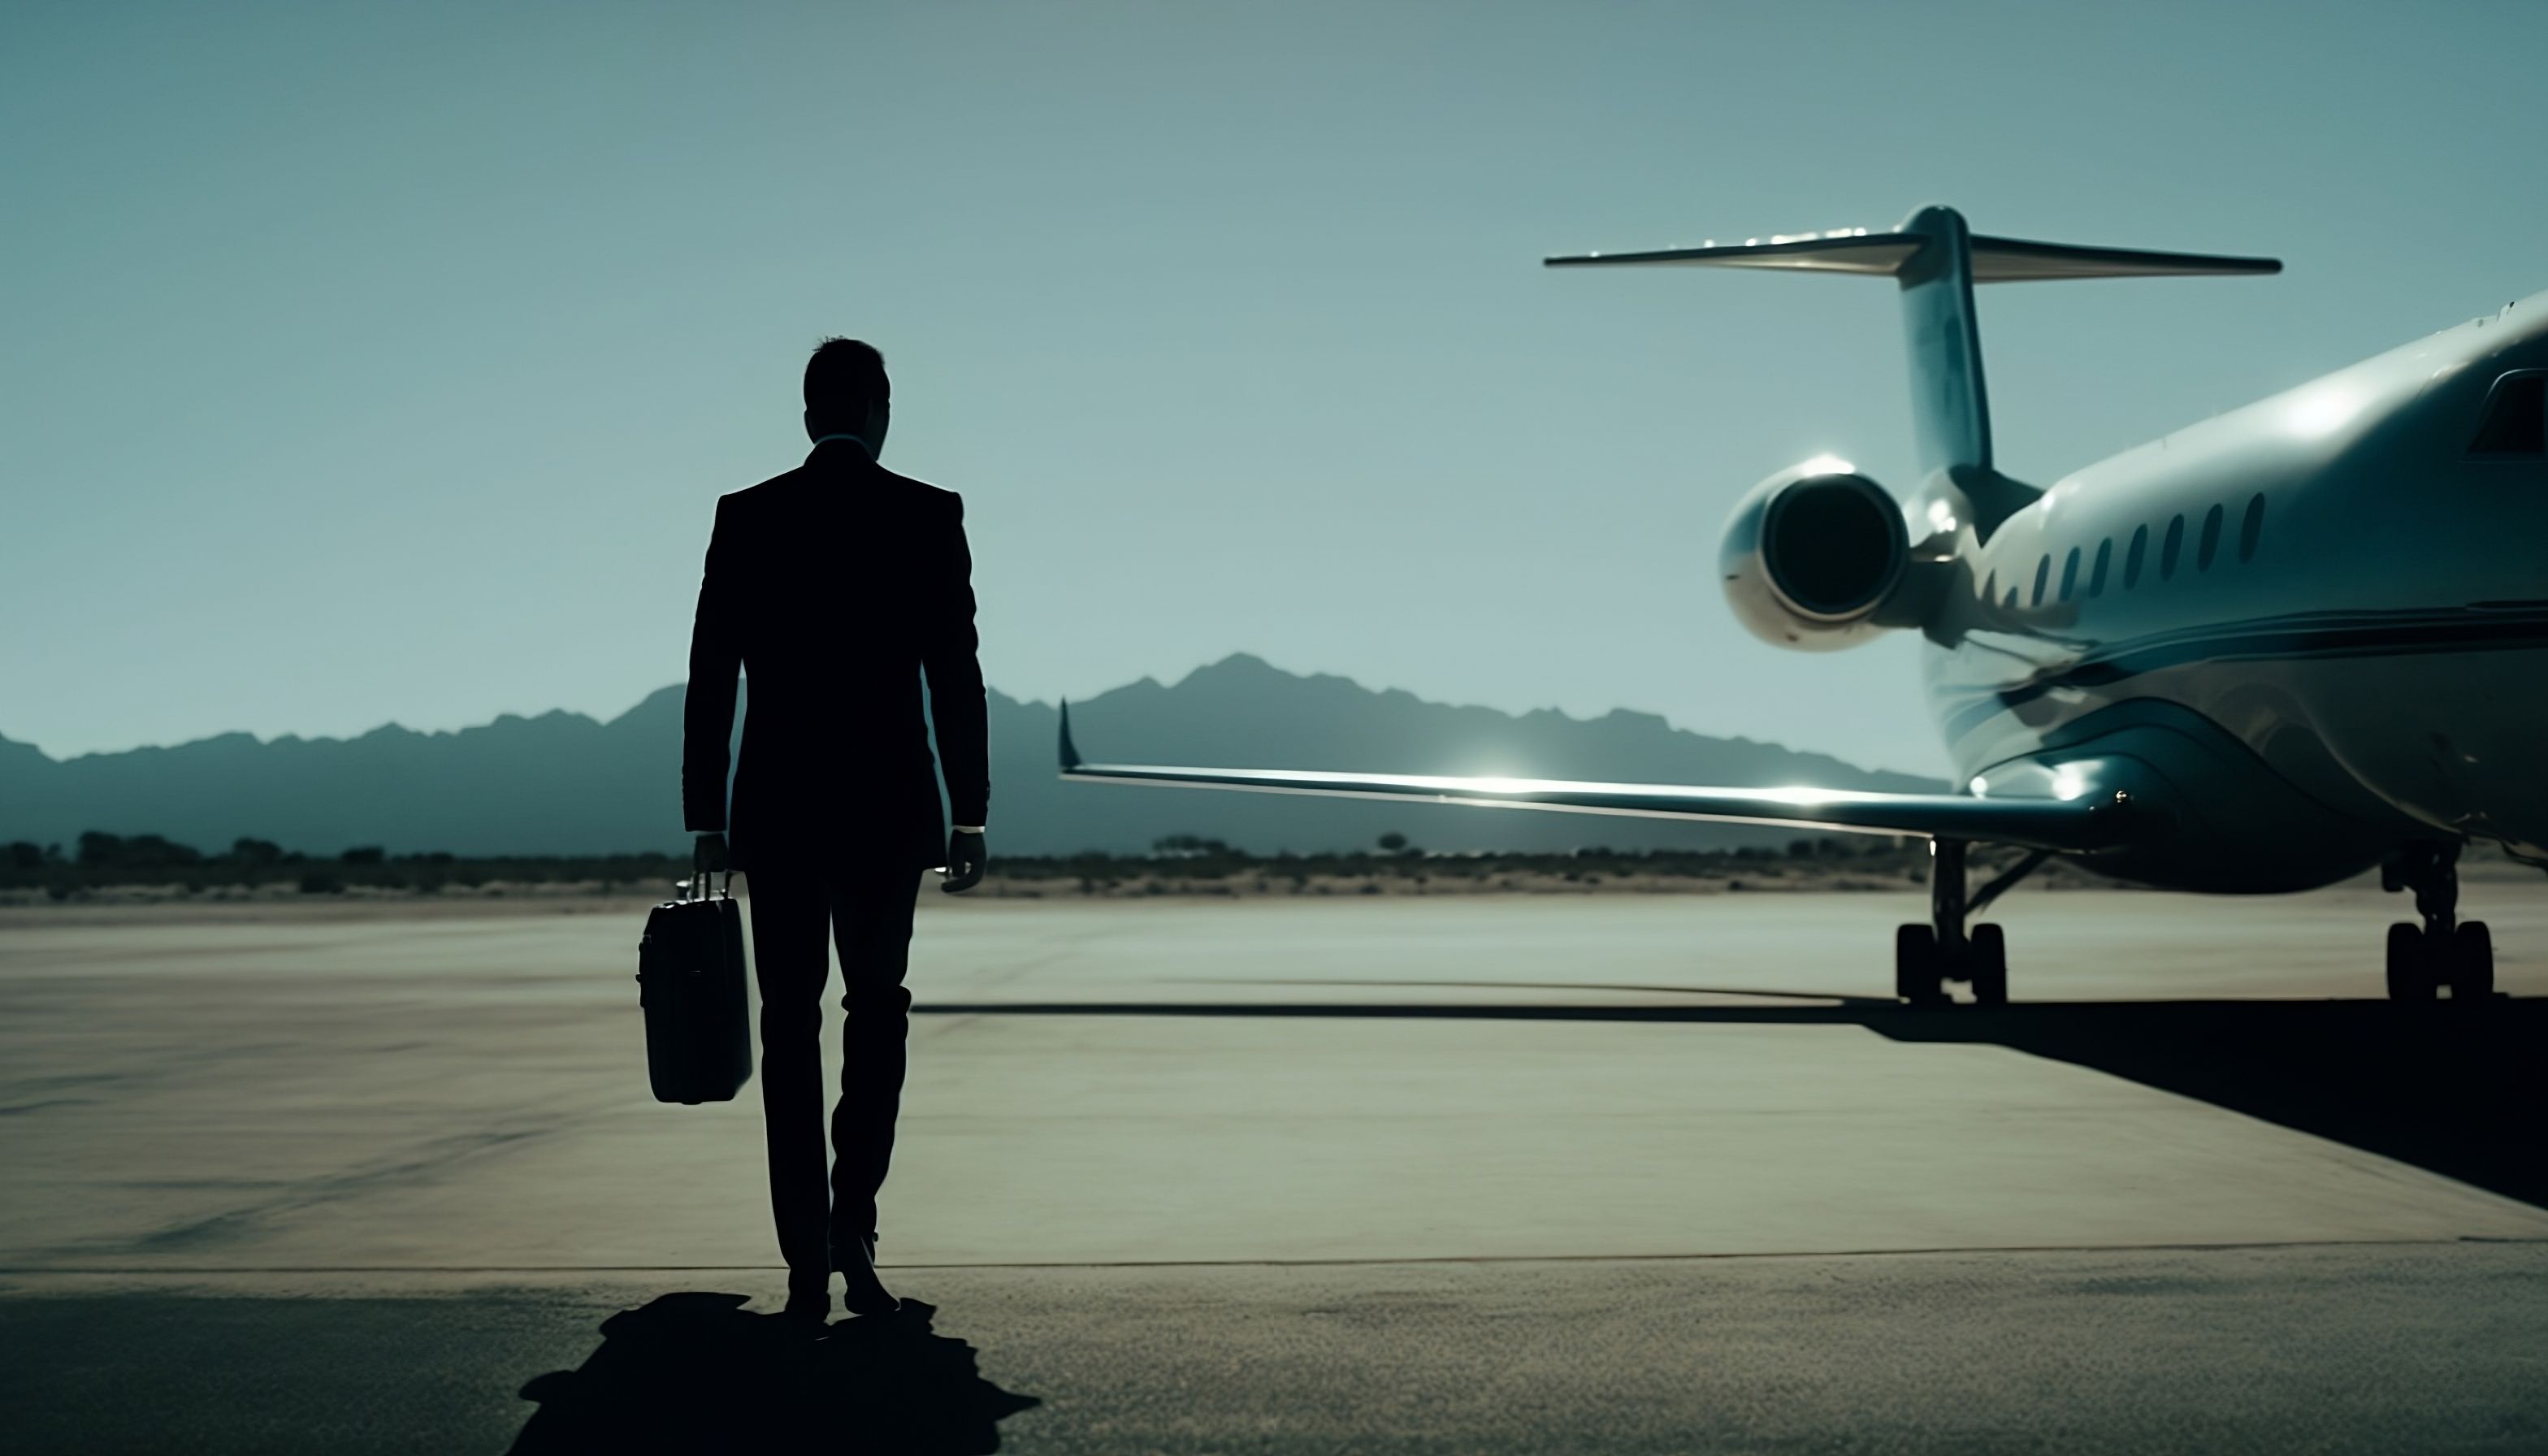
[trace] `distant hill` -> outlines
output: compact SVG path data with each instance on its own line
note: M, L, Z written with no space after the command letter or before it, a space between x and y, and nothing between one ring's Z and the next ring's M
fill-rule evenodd
M212 851L247 835L325 855L356 844L469 855L605 853L685 847L678 800L682 688L667 686L608 723L563 710L450 732L421 733L391 725L345 740L227 734L178 746L52 760L32 746L0 738L0 839L70 845L82 830L159 834ZM1621 710L1585 721L1548 709L1519 715L1434 703L1330 676L1297 676L1241 653L1166 686L1147 679L1072 705L1075 737L1091 759L1392 773L1467 773L1747 785L1809 782L1836 787L1927 791L1939 784L1765 744L1677 731L1656 715ZM1197 834L1258 852L1361 849L1391 830L1432 850L1549 850L1595 844L1621 848L1784 843L1790 831L1454 807L1060 782L1054 774L1055 706L991 693L994 854L1138 853L1167 834Z

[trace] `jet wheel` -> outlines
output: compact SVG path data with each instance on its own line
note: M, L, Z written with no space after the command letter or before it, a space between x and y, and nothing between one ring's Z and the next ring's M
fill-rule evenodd
M2008 998L2008 969L2003 927L1994 922L1973 926L1969 935L1970 969L1969 982L1975 1005L1989 1007L2005 1006Z
M2445 968L2454 1002L2492 1000L2495 988L2494 958L2490 930L2484 922L2470 921L2459 925L2448 940Z
M2428 1002L2435 998L2437 979L2434 974L2427 943L2428 939L2421 927L2411 923L2398 922L2389 927L2386 959L2386 974L2389 997L2394 1003Z
M1944 987L1943 967L1936 934L1933 928L1924 924L1905 924L1897 928L1895 948L1895 992L1898 999L1914 1006L1942 1005L1947 999Z

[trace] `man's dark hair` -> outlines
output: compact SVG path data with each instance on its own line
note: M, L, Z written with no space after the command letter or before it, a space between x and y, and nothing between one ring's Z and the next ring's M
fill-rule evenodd
M889 403L890 389L881 352L864 341L845 337L827 337L819 343L808 363L802 384L805 410L817 418L853 424L863 420L871 407Z

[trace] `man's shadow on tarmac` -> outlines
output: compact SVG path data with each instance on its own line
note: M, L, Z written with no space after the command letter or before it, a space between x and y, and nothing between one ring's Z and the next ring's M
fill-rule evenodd
M1493 982L1302 981L1294 985L1437 986L1517 990L1610 990L1775 1001L1780 1004L1655 1006L1330 1003L971 1004L915 1011L961 1010L967 1014L1359 1018L1856 1026L1905 1044L1993 1045L2114 1075L2365 1150L2548 1209L2548 1157L2541 1156L2548 1093L2548 997L2400 1005L2383 1000L2053 1002L1914 1009L1886 999L1699 986L1598 986Z
M834 1323L744 1311L746 1295L676 1292L602 1322L603 1343L577 1370L551 1372L529 1381L520 1394L539 1406L510 1448L513 1453L702 1452L832 1447L930 1456L972 1456L999 1451L999 1420L1040 1404L1037 1398L1008 1393L980 1375L972 1345L932 1331L933 1307L907 1300L900 1313Z

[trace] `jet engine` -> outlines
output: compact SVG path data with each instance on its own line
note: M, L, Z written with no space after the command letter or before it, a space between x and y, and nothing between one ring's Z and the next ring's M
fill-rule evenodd
M1730 518L1721 547L1721 578L1734 614L1756 635L1774 645L1808 651L1834 650L1863 642L1884 629L1873 618L1904 578L1909 556L1908 531L1899 505L1884 489L1844 462L1822 457L1774 475L1752 490Z

